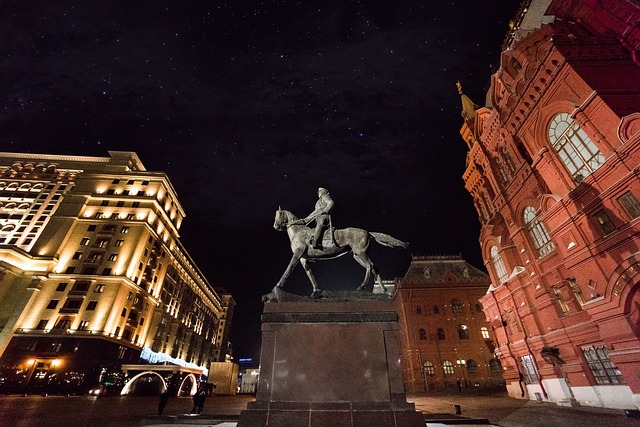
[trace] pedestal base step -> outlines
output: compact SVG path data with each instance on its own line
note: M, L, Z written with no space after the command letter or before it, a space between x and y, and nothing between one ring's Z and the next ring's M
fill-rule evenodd
M413 405L396 405L388 403L366 402L271 402L265 403L253 402L248 405L248 409L241 412L237 427L297 427L301 426L318 427L424 427L425 421L422 413L413 409Z

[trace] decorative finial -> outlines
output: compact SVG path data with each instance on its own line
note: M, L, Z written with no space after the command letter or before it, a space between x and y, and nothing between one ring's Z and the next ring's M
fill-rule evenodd
M458 88L458 92L461 96L463 94L462 87L460 81L457 81L456 84L457 90Z

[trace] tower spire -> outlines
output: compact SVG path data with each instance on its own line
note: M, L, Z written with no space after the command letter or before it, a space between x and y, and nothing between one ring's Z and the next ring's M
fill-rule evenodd
M462 105L462 110L461 114L462 116L469 126L469 127L473 129L472 123L475 121L476 111L479 107L467 96L463 92L462 87L459 81L456 84L458 92L461 97Z

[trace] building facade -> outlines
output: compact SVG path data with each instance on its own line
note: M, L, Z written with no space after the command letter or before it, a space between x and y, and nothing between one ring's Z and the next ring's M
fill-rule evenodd
M490 283L487 274L470 265L461 256L414 256L405 277L396 279L394 298L399 318L402 368L405 388L408 392L419 392L448 389L452 390L500 385L504 384L500 362L494 355L493 332L486 321L482 306L478 300L484 296Z
M185 215L174 189L164 173L147 171L134 152L109 152L110 157L93 157L0 153L0 367L2 371L0 388L5 391L81 392L97 385L121 387L127 378L120 368L123 364L148 363L182 364L194 372L203 372L215 358L215 346L228 347L217 338L220 319L230 323L229 307L213 289L179 241L179 230Z
M505 368L505 378L510 396L554 401L560 404L578 404L628 409L640 408L640 185L640 6L637 1L615 0L525 0L506 39L501 56L501 67L492 77L485 107L478 107L461 91L464 123L460 132L469 149L463 178L477 210L482 226L480 236L481 251L493 285L481 300L497 339L496 352Z
M214 360L217 362L233 362L233 351L232 344L230 340L231 327L231 323L235 306L235 301L232 296L222 288L216 288L215 290L221 299L221 304L223 308L223 312L219 320L216 342L214 346Z

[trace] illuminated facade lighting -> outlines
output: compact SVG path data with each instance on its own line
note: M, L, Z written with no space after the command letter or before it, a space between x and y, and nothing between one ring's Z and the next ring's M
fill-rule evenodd
M219 346L217 339L222 319L228 325L233 310L234 300L209 284L179 241L177 229L185 215L173 187L164 173L147 171L134 152L109 152L109 158L8 153L0 153L0 200L4 211L11 209L7 223L0 223L0 267L16 273L0 276L0 311L18 313L4 327L0 350L0 367L13 369L27 364L34 373L26 378L4 381L0 389L30 387L32 381L49 381L51 390L59 388L61 392L83 392L108 378L120 378L119 364L137 363L144 349L169 357L161 363L207 366L214 361L225 360L229 345ZM160 204L146 193L167 200ZM49 375L47 369L56 369L56 375ZM13 203L18 197L22 203Z

